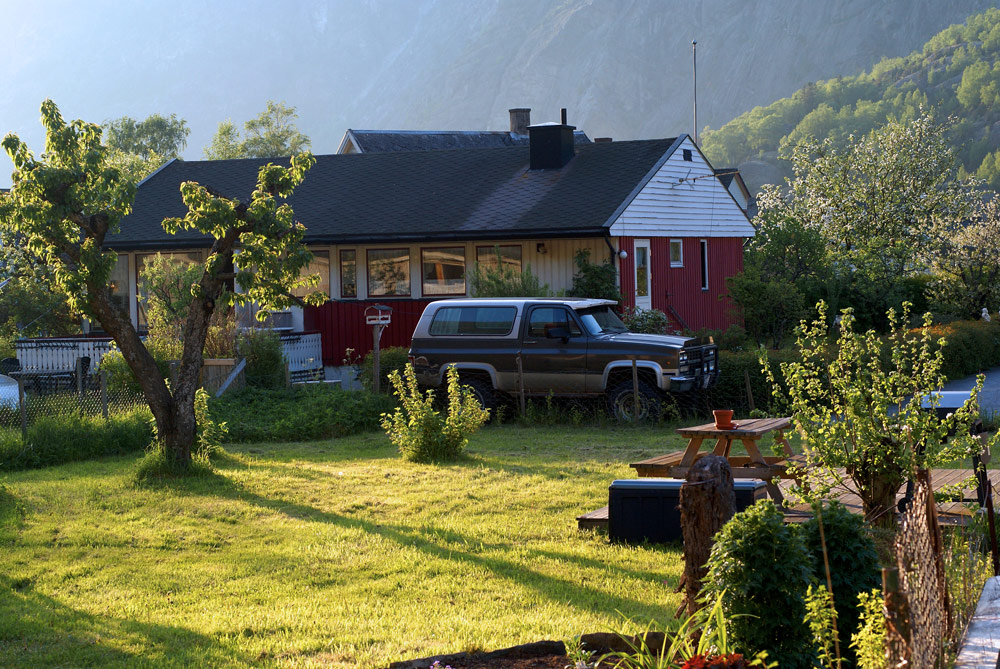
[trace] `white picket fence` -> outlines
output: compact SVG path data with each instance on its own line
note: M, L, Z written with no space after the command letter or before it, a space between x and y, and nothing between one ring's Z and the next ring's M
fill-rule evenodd
M45 338L23 339L15 342L17 358L23 371L43 374L72 372L76 370L77 358L90 357L89 374L96 374L103 356L111 350L111 340L105 339L67 337L63 338ZM323 372L321 340L321 333L289 333L280 336L291 377L297 378Z

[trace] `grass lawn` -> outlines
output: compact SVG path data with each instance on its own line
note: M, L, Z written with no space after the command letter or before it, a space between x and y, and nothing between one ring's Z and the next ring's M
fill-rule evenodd
M672 428L529 428L487 427L472 439L468 460L440 467L401 462L382 433L311 443L231 446L213 476L139 487L130 478L137 456L125 456L0 476L23 510L23 520L12 519L10 499L0 499L0 666L292 666L381 667L395 660L473 649L492 649L542 639L566 639L578 633L623 628L621 613L640 624L669 618L681 600L674 591L682 566L679 547L609 545L606 536L577 531L575 516L607 503L607 486L613 479L635 477L627 463L683 447Z

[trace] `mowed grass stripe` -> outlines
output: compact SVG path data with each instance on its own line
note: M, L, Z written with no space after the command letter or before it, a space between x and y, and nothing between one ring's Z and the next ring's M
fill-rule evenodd
M472 438L468 460L440 466L403 463L380 433L312 443L231 446L213 476L137 488L130 476L136 458L122 457L7 475L2 480L27 511L24 520L0 549L0 666L384 666L393 660L477 648L490 649L546 638L565 639L577 633L622 628L622 615L634 618L636 626L670 617L680 600L674 589L681 570L680 547L610 546L605 536L577 531L574 516L607 503L607 487L613 479L635 477L627 463L683 447L669 425L653 428L526 428L488 427Z

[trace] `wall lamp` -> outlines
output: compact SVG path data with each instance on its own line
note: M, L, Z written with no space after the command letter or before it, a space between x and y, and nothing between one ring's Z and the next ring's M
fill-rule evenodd
M547 254L548 251L544 242L540 242L536 244L536 252L540 254Z

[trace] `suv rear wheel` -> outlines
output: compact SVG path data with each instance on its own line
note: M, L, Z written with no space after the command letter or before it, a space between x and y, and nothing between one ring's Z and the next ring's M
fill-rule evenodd
M490 381L485 378L478 376L460 378L460 383L472 390L473 393L480 405L485 409L489 410L491 417L495 416L498 406L497 397Z
M623 422L636 420L636 395L631 380L617 385L607 394L608 409L615 419ZM638 420L658 419L662 409L661 398L657 391L646 383L641 381L638 384Z

